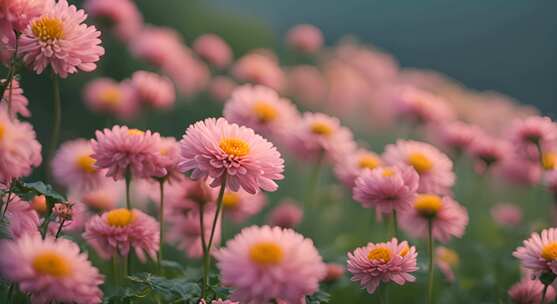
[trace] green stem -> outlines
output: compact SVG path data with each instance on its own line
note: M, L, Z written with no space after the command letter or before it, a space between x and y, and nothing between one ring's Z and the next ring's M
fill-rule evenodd
M199 204L199 213L200 227L201 239L203 254L203 278L202 283L201 298L200 300L205 298L205 295L208 284L209 259L209 257L207 253L207 249L205 237L204 218L204 206L203 204Z
M379 304L386 304L388 303L387 294L386 295L387 291L386 289L387 287L386 285L383 285L379 286L377 294L378 296Z
M65 222L65 221L63 218L60 224L56 233L55 238L58 239L61 232L64 224Z
M120 282L119 278L119 274L117 266L118 262L117 259L117 255L113 255L112 258L112 273L114 284L117 286L119 286Z
M391 228L390 226L391 233L391 237L393 238L397 238L398 234L398 230L397 215L396 210L393 210L391 216Z
M430 304L432 303L433 287L434 280L433 271L433 246L432 225L432 221L430 218L428 221L428 251L429 255L428 276L428 284L427 299L427 303Z
M52 206L47 202L47 213L44 219L43 225L41 233L42 239L45 239L48 231L48 228L52 214Z
M549 285L545 284L544 283L544 287L542 293L540 304L544 304L545 303L545 299L547 291Z
M126 194L126 208L129 210L133 209L131 207L131 205L130 189L131 179L131 174L129 170L130 169L128 169L125 176Z
M53 71L52 73L53 97L53 122L51 139L49 147L49 154L48 160L52 159L53 154L56 148L56 146L59 140L60 127L61 123L61 101L60 92L59 79Z
M12 299L15 285L15 283L10 283L7 296L7 301L8 299L7 303L12 303Z
M317 161L311 173L310 179L310 183L308 189L307 195L308 195L306 204L309 206L314 207L316 206L316 198L319 186L319 183L323 161L324 156L324 152L321 152Z
M160 274L163 272L161 264L163 260L163 255L164 233L164 185L165 181L166 180L162 179L159 181L160 201L159 216L160 232L159 237L160 235L159 248L158 261L158 266Z

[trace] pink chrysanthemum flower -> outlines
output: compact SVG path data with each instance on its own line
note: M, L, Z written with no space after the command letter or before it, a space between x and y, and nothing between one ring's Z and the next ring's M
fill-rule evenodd
M82 23L86 18L85 12L77 9L74 5L69 5L66 0L47 0L44 10L40 16L33 19L20 37L19 48L24 62L31 67L37 74L41 74L47 66L51 67L56 74L63 78L80 70L88 72L96 70L96 63L104 53L104 48L100 46L100 32L93 26L88 26Z
M79 191L71 192L70 197L70 201L77 201L82 203L92 210L97 211L107 211L116 208L117 204L124 200L124 184L120 182L114 182L107 179L107 182L103 183L93 190L85 191Z
M432 145L422 142L398 140L395 144L387 145L382 159L389 165L405 164L411 166L416 170L420 177L420 184L417 192L426 193L448 194L451 190L451 187L454 185L456 177L453 171L453 166L452 162L447 156Z
M41 145L36 139L36 135L32 127L29 123L22 122L10 119L6 111L0 108L0 182L8 183L13 179L29 175L33 167L37 167L42 163L41 149Z
M463 236L466 227L468 223L468 217L467 210L450 197L446 196L442 197L434 194L419 194L413 203L411 207L401 214L400 219L400 226L405 232L414 237L427 238L428 221L431 221L432 227L433 238L443 243L447 243L452 236L459 238Z
M212 78L208 88L209 93L212 98L216 99L216 101L224 102L228 100L231 96L233 91L237 88L238 84L230 78L226 76L217 76Z
M130 250L133 248L137 256L142 262L146 261L146 254L155 260L159 249L159 224L154 218L136 209L130 210L122 208L109 211L91 218L85 227L84 238L96 251L102 259L108 259L115 255L127 256Z
M286 41L289 46L296 50L300 52L309 54L316 53L320 49L323 44L324 39L322 33L319 28L315 26L307 24L301 24L297 25L289 30L286 36Z
M98 78L88 83L85 87L83 93L86 104L88 108L95 112L102 113L109 113L121 119L131 119L137 115L139 108L139 104L131 83L127 81L120 83L108 78Z
M9 65L13 57L15 50L16 38L16 34L13 30L13 28L8 21L4 20L0 20L0 63L5 65Z
M540 234L536 233L532 233L530 238L524 241L523 246L516 249L513 255L520 260L522 267L528 270L531 270L534 275L537 276L545 272L552 272L557 275L557 228L551 228L549 229L544 229Z
M454 113L445 100L428 92L412 87L407 87L397 90L398 94L395 99L396 112L403 118L408 119L414 123L436 123L449 121L454 119Z
M354 187L354 184L359 175L366 171L372 170L378 168L382 163L381 158L373 152L363 149L358 149L347 155L343 158L340 158L338 162L335 162L334 169L335 174L340 181L350 189Z
M38 16L43 11L45 4L46 0L2 0L0 3L0 21L4 21L8 23L13 30L20 32L24 31L27 26L32 19Z
M500 203L491 208L490 212L491 216L496 223L501 226L511 227L516 226L520 224L522 220L522 211L520 207L516 205L507 203Z
M328 89L326 81L320 70L316 67L311 65L298 65L288 69L285 77L287 82L286 87L286 91L288 92L288 96L292 96L295 100L300 101L305 105L311 108L315 108L321 101L326 99L326 95Z
M240 58L233 66L232 73L235 78L241 81L263 85L274 89L280 91L284 84L284 74L279 65L274 58L256 52L252 52Z
M286 130L298 121L299 115L295 107L289 100L282 98L272 89L262 86L244 85L234 90L231 97L226 103L223 111L223 115L229 122L247 126L263 136L279 137L284 134Z
M48 237L43 241L39 235L26 235L15 241L3 241L0 246L3 252L0 258L0 271L5 278L14 283L18 283L21 292L31 294L31 303L35 304L60 303L72 303L85 304L102 302L102 292L99 287L103 282L103 277L87 258L86 254L80 253L79 246L70 240L62 239L56 239Z
M0 106L5 109L7 113L9 109L9 114L14 118L19 114L24 117L30 117L31 113L27 107L29 102L27 98L23 94L23 90L17 80L13 79L10 86L9 83L4 92L2 99L2 103ZM6 80L0 80L0 84L4 85Z
M162 68L162 69L175 83L181 94L185 96L190 96L204 90L208 83L210 78L210 72L207 66L201 61L196 58L191 50L185 47L181 47L178 51L172 53L170 58L166 61ZM165 56L168 53L164 52Z
M179 33L170 28L150 26L145 26L138 35L131 40L129 45L130 51L133 55L141 59L145 60L149 63L155 66L160 67L173 64L174 60L181 51L183 43Z
M161 177L166 175L167 171L162 165L162 157L159 148L161 139L159 133L148 131L143 131L136 129L129 129L125 126L115 126L111 129L105 129L102 131L96 131L96 140L91 141L93 152L91 156L95 161L95 167L99 169L107 169L107 176L112 177L116 180L123 179L128 171L134 176L140 178Z
M319 281L325 276L325 266L318 252L310 239L306 239L301 235L292 230L266 226L261 227L254 226L243 229L234 239L227 242L226 247L217 251L215 255L223 284L232 288L231 299L244 303L265 303L273 299L286 301L288 303L300 303L305 295L313 294L318 288Z
M478 136L471 146L469 151L470 155L476 162L475 168L479 173L484 173L491 168L500 165L504 159L512 154L512 148L507 141L501 140L488 135Z
M155 108L162 109L169 109L174 103L176 98L174 86L170 79L166 77L158 75L158 74L145 71L137 71L132 76L131 83L140 101Z
M455 276L454 269L458 266L460 259L458 254L454 250L441 246L440 246L435 249L435 255L434 253L435 260L435 264L440 270L443 275L448 282L455 282Z
M458 153L467 151L476 139L483 134L482 130L476 126L457 121L431 126L435 129L432 131L439 142L444 146L453 151Z
M79 203L64 204L58 203L54 205L53 212L54 220L50 222L49 227L49 233L54 236L57 232L61 224L62 226L61 231L68 232L82 232L86 224L92 215L92 213L87 210L87 206L85 204L78 202Z
M159 143L159 147L158 148L161 155L161 164L165 169L167 173L164 178L172 183L181 181L184 177L182 173L178 170L178 164L180 160L180 147L178 143L175 138L171 137L162 137Z
M547 304L551 303L555 300L556 296L556 292L554 286L549 286L546 292L545 299L543 303L541 303L544 286L539 280L533 280L529 278L523 278L521 281L515 284L508 290L508 294L513 304Z
M344 271L344 266L339 264L333 263L330 263L326 264L326 275L322 280L322 282L334 282L338 280L342 277L343 277L345 270Z
M409 166L403 165L396 167L382 167L369 171L365 171L356 179L353 194L354 199L359 202L366 208L375 208L377 214L389 214L394 211L401 212L409 208L416 197L416 193L419 183L419 177L415 170Z
M348 270L352 275L352 281L357 282L372 295L381 283L386 283L393 282L399 285L403 285L407 282L414 282L415 278L411 273L417 270L416 262L417 254L415 247L411 246L405 241L399 243L394 237L391 241L383 243L370 243L366 246L357 248L352 252L348 253Z
M83 139L75 139L62 144L55 155L52 161L52 165L53 175L57 182L67 188L76 191L83 191L92 190L99 187L104 182L106 182L105 171L97 168L95 165L95 160L91 156L93 152L90 141Z
M205 179L209 176L212 180L211 187L217 187L225 181L228 188L233 191L237 191L241 188L249 193L256 194L260 188L266 191L275 191L278 187L274 180L279 180L283 178L284 162L280 154L272 144L249 128L228 123L224 118L210 118L189 126L181 142L181 155L183 160L178 167L184 172L192 171L192 179Z
M231 50L229 46L222 38L215 34L204 34L196 39L193 44L193 48L195 52L209 63L219 68L225 68L232 60L233 55Z
M298 225L302 221L303 215L303 211L299 204L294 201L290 199L283 199L271 212L268 218L267 223L271 226L277 226L283 228L288 228L292 229Z
M12 238L16 239L26 234L30 234L34 235L39 233L39 217L37 212L33 208L30 203L24 201L17 197L13 197L10 201L7 206L7 210L5 211L5 215L8 221L8 229Z
M129 0L120 0L116 1L110 0L87 0L84 4L86 11L93 17L99 19L103 22L107 22L109 26L114 32L118 38L126 42L130 40L140 32L143 25L143 19L138 9L133 1Z
M542 152L548 150L555 148L557 144L557 125L548 117L532 116L527 118L513 121L509 130L509 135L510 141L518 155L524 158L535 161L539 161L540 157L538 149L540 149Z
M495 168L494 173L502 177L508 182L521 185L534 185L539 183L542 177L543 169L538 162L534 162L517 156L515 152L510 151L509 155L503 158L499 165Z
M236 191L238 192L225 191L223 198L223 212L224 216L231 218L234 222L239 223L243 222L252 216L260 212L266 203L266 197L264 193L260 192L253 194L248 193L243 190Z
M313 113L305 112L301 121L289 128L287 142L288 147L299 157L303 159L308 159L317 160L324 157L334 162L343 158L353 153L356 148L351 131L348 128L341 126L340 121L336 118L320 113Z

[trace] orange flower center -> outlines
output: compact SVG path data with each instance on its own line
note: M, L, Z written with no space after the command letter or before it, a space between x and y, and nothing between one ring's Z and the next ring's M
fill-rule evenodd
M457 253L453 250L446 248L442 248L442 250L438 250L438 258L442 261L448 264L449 266L454 267L458 265L459 263L459 257Z
M329 136L333 131L332 127L327 123L322 121L316 121L311 124L310 129L313 134L325 136Z
M125 208L120 208L108 212L107 217L107 221L110 226L117 227L124 227L128 225L133 222L134 218L134 215L132 211Z
M430 159L426 157L423 153L418 152L414 152L409 155L407 160L408 164L412 166L417 172L421 174L429 172L432 168L433 164Z
M128 135L130 135L134 136L138 135L140 136L144 134L144 131L134 128L135 129L130 129L127 131Z
M425 217L435 217L438 212L442 206L442 200L439 196L431 194L422 194L417 196L414 206L419 214Z
M271 241L269 242L260 242L252 245L249 251L249 255L251 260L257 264L264 266L270 266L278 264L283 260L284 256L283 249L276 243Z
M5 136L6 129L4 124L0 124L0 140L2 140Z
M234 192L226 192L223 196L223 204L225 208L229 208L232 209L236 207L239 203L240 202L240 198L238 194Z
M391 259L392 252L391 251L388 247L383 246L379 246L371 250L368 254L368 259L371 261L381 261L385 263L390 261Z
M122 95L119 89L118 89L114 87L109 87L104 90L100 95L100 100L105 104L111 106L116 106L120 103L122 99Z
M382 176L383 175L385 177L390 177L395 175L395 173L394 169L389 167L387 167L383 168Z
M543 166L545 170L552 170L556 168L557 162L557 153L551 152L545 152L547 153L543 153L542 162Z
M358 162L358 167L361 169L370 169L370 170L374 169L378 167L380 162L375 156L368 154L361 156Z
M39 273L44 275L48 275L59 278L65 277L71 274L71 268L67 261L64 258L64 257L57 253L52 251L45 251L38 254L33 258L32 262L32 266L35 271Z
M400 256L403 257L404 257L409 253L410 249L408 245L404 245L400 252L399 253Z
M542 249L542 250L540 254L542 258L549 261L553 261L557 260L557 242L553 242L546 244Z
M255 114L260 122L267 123L272 121L276 119L278 115L278 112L275 107L270 104L270 103L263 101L256 101L253 107L253 112L254 110Z
M85 172L91 174L96 172L96 168L94 166L96 160L94 159L89 155L82 155L76 158L76 166Z
M60 19L47 16L41 18L32 22L31 28L33 35L43 42L47 42L60 39L64 37L63 23Z
M248 154L250 150L249 144L245 141L241 139L237 138L224 138L220 140L219 146L224 152L230 156L239 157L240 157L244 156Z

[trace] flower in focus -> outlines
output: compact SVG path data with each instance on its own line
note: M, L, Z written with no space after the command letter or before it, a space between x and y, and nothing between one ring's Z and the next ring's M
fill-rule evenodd
M146 261L146 254L150 256L153 260L156 259L157 253L159 249L159 224L155 219L139 210L135 209L131 210L122 208L112 210L96 216L92 217L86 225L83 237L95 250L103 259L109 259L115 255L126 256L133 248L137 256L142 262Z
M435 264L441 271L445 278L449 282L454 282L455 276L454 269L458 266L460 259L458 254L454 250L444 247L440 246L435 249Z
M229 122L247 126L263 136L278 137L284 134L286 129L297 122L299 115L295 107L289 100L281 98L274 90L263 86L244 85L234 90L230 98L226 103L223 111L223 115Z
M522 219L522 212L521 208L515 205L506 203L500 203L491 208L490 212L493 219L498 225L502 226L511 227L519 225Z
M137 96L140 101L157 109L169 109L174 103L176 98L174 86L170 79L166 77L158 75L158 74L145 71L136 71L132 76L131 83Z
M512 301L512 303L519 304L536 304L541 303L544 286L539 280L533 280L529 278L523 278L521 281L515 284L508 290L508 294ZM556 292L554 286L549 286L546 293L545 297L544 304L552 303L556 297Z
M17 196L12 198L6 206L5 215L8 221L8 230L10 235L14 240L26 234L30 234L32 235L39 234L39 219L38 214L28 202L22 200Z
M266 203L266 198L265 194L260 192L253 194L248 193L243 190L236 191L238 192L225 191L223 198L223 215L232 219L235 223L240 223L246 220L250 217L260 212Z
M102 303L102 292L99 287L103 282L103 278L98 269L92 266L86 255L81 253L77 244L69 240L63 239L56 239L48 237L44 240L38 235L26 235L15 241L2 241L1 245L2 253L0 257L0 271L5 279L18 284L22 292L31 294L31 303L49 303L53 302L60 303L75 303L79 304Z
M299 204L289 199L285 199L280 202L271 212L268 218L267 223L271 226L277 226L283 228L288 228L292 229L298 225L301 221L303 217L303 210L299 206Z
M111 177L115 180L123 179L128 171L134 176L140 178L161 177L166 175L166 169L161 165L163 161L159 149L161 139L159 133L148 131L143 131L136 129L129 129L125 126L115 126L111 129L105 129L102 131L96 131L96 140L91 141L93 152L91 156L95 161L94 166L98 169L107 169L106 176Z
M276 148L268 141L255 133L252 129L227 122L224 118L215 119L210 118L189 126L180 143L183 161L179 165L179 169L183 172L191 172L192 179L205 179L209 176L212 180L211 187L218 187L225 181L228 188L233 191L237 191L241 188L249 193L254 194L258 192L260 188L266 191L275 191L279 186L273 181L283 179L284 162Z
M415 278L411 273L417 271L416 261L417 257L417 253L414 246L410 247L406 241L400 242L394 238L391 241L383 243L370 243L366 246L357 248L352 252L348 252L348 264L347 269L352 275L352 281L360 283L362 287L366 289L368 293L373 294L381 283L386 283L393 282L399 285L403 285L407 282L414 282Z
M361 203L364 208L375 208L377 214L389 214L394 211L401 212L409 208L416 197L416 193L419 183L419 177L415 170L411 167L403 165L396 167L382 167L368 171L364 171L356 180L353 190L353 199Z
M256 52L252 52L240 58L233 67L232 73L235 78L241 81L263 85L274 89L280 91L284 84L284 74L280 67L274 58Z
M215 254L222 284L232 288L231 299L244 303L264 303L274 299L284 300L288 303L299 303L305 295L313 294L318 288L320 280L325 276L326 268L311 240L305 238L292 230L266 226L261 227L251 226L242 230L237 236L227 242L226 247L218 250Z
M113 30L117 37L126 42L130 40L139 33L143 25L143 19L138 9L133 1L129 0L120 0L116 1L110 0L87 0L84 4L86 11L93 17L101 20L101 22L107 22L109 27Z
M196 39L193 44L193 48L195 52L209 63L219 68L225 68L231 61L233 56L230 48L226 42L222 38L215 34L204 34Z
M2 99L1 107L7 112L9 112L10 116L14 118L19 114L24 117L30 117L31 113L27 107L29 102L27 98L23 95L23 90L20 85L18 80L13 79L11 83L7 87L4 92ZM0 84L4 85L6 80L0 80Z
M456 177L453 171L453 166L452 162L447 156L432 145L423 142L398 140L395 144L386 145L385 151L383 155L383 159L387 165L396 165L403 164L412 166L420 176L418 192L423 193L429 193L446 194L450 193L451 189L455 182Z
M294 49L300 52L309 54L316 53L320 49L323 44L323 35L319 28L312 25L306 24L300 24L290 29L287 34L286 39L287 44Z
M523 246L519 247L513 252L513 256L519 259L522 267L533 272L533 276L538 276L546 272L557 274L557 228L551 228L549 229L544 229L540 234L536 233L532 233L529 239L523 241Z
M96 63L104 53L104 48L99 45L101 42L100 37L101 33L93 26L88 26L82 23L86 18L85 12L77 9L74 5L69 5L66 0L48 0L41 15L32 19L20 37L19 48L24 62L31 67L37 74L41 74L47 66L51 67L56 74L63 78L80 70L88 72L96 70Z
M546 151L556 147L557 143L557 125L548 117L533 116L523 119L514 121L511 125L509 131L509 135L510 141L519 156L530 160L537 161L541 160L540 152Z
M442 197L434 194L419 194L412 204L412 207L401 213L400 220L401 227L405 232L414 237L426 238L428 230L428 222L431 221L433 238L443 243L447 243L452 236L459 238L463 236L466 227L468 223L468 215L466 209L450 197L446 196Z
M349 188L353 188L355 182L359 175L366 171L378 168L382 163L381 157L373 152L363 149L358 149L347 155L343 158L340 158L339 161L334 163L334 172L338 179L342 182Z
M120 83L108 78L97 78L86 85L83 92L85 102L88 108L95 112L111 114L121 119L130 119L136 116L139 108L137 99L133 89L129 81L127 81Z

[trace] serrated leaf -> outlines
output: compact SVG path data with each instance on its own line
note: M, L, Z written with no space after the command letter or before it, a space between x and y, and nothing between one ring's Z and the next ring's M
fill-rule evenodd
M30 201L36 196L40 195L44 195L49 205L53 205L58 202L66 202L67 200L65 196L55 191L52 186L41 181L28 183L17 180L12 183L11 191L23 199Z
M330 299L330 294L321 290L318 290L317 292L311 295L307 296L306 297L306 302L307 304L311 304L328 303Z
M184 277L170 279L153 275L149 273L141 273L134 276L130 276L128 277L133 283L144 286L160 296L166 301L183 301L187 303L196 303L200 296L201 291L198 284L190 281Z

